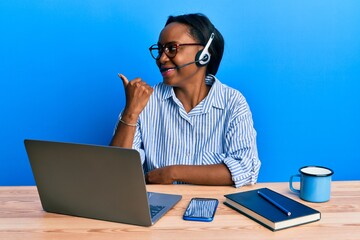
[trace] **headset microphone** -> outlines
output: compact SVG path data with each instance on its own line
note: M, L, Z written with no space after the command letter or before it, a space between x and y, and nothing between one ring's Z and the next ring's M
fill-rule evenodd
M175 69L180 69L189 65L196 63L197 63L201 60L196 60L198 61L194 61L178 66L176 66Z

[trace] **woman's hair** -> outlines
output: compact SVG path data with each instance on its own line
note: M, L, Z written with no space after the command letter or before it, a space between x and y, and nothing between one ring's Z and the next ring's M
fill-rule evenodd
M176 16L169 16L169 17L165 25L166 26L171 23L175 22L187 25L189 28L189 34L205 46L208 41L212 32L215 34L214 40L212 42L209 48L209 52L211 56L210 60L207 66L207 74L215 75L217 72L223 55L224 49L224 41L223 37L220 32L216 29L209 19L203 14L198 13L196 14L188 14Z

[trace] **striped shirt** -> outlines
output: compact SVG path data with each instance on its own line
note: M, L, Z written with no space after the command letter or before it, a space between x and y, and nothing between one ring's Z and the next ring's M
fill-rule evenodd
M235 187L256 183L261 163L258 157L256 141L256 132L253 126L252 114L244 96L238 91L223 84L213 75L207 75L206 84L212 86L207 96L187 114L182 104L176 96L172 87L161 83L155 84L154 91L146 106L139 116L133 144L133 148L139 151L144 167L145 172L170 165L204 165L224 163L230 171Z

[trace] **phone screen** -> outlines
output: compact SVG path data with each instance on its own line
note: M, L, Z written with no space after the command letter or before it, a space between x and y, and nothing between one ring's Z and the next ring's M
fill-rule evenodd
M199 221L205 221L209 222L213 220L218 204L218 200L217 199L207 198L192 198L184 213L183 218L184 220Z

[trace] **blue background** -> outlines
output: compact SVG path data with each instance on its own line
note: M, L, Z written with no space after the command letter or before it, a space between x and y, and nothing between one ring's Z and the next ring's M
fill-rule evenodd
M155 64L148 51L148 47L157 41L159 33L169 15L197 12L205 13L223 34L226 42L224 57L217 76L223 82L241 91L247 99L251 107L258 136L259 157L263 162L258 181L288 181L289 176L297 173L299 166L312 164L329 166L335 170L334 180L359 180L360 93L360 1L339 0L295 1L282 0L258 1L213 0L203 1L126 1L32 0L1 0L0 5L0 103L1 119L0 156L0 185L33 185L34 181L23 144L23 139L28 138L108 145L118 114L124 105L124 90L117 73L124 73L129 79L140 77L152 85L162 80Z

